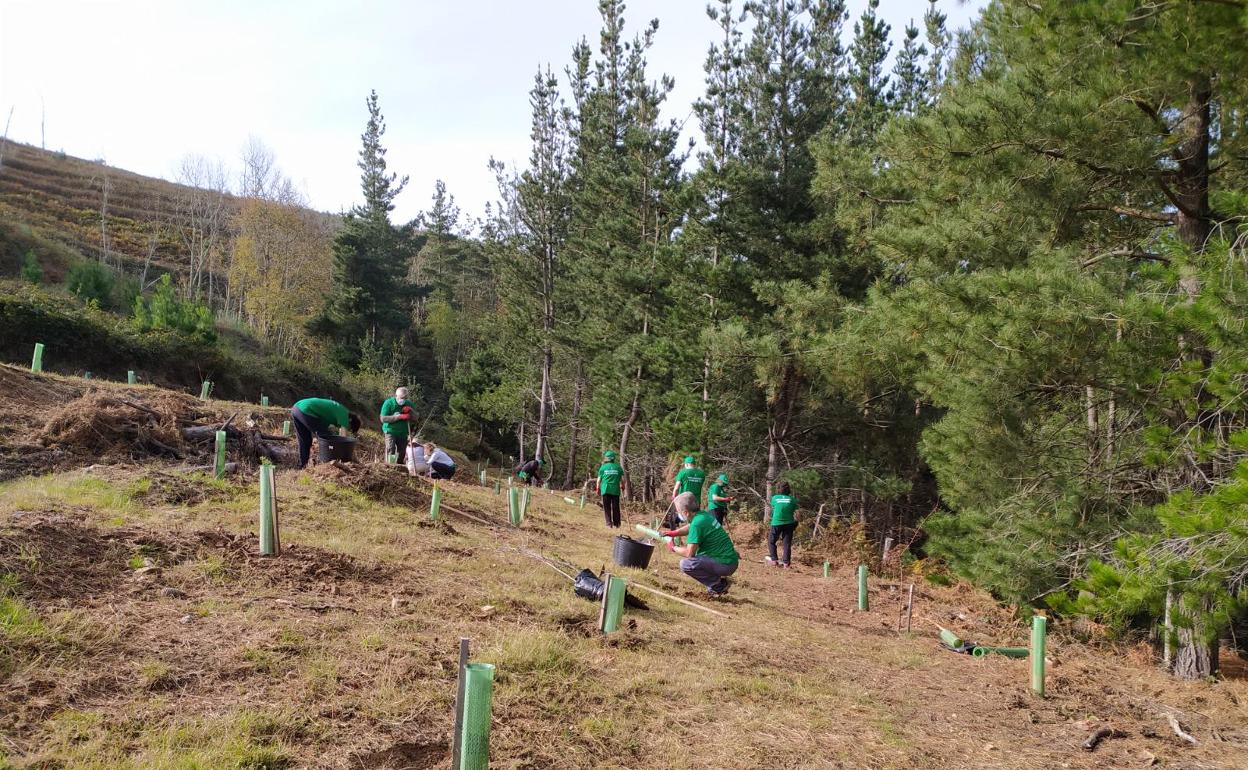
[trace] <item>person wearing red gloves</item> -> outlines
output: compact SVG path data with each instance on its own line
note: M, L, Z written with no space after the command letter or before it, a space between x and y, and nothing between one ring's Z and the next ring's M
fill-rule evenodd
M400 387L396 389L394 397L389 398L381 405L380 416L385 444L385 454L388 463L391 457L396 457L396 461L402 461L409 437L409 428L413 413L412 405L410 401L408 388Z
M739 556L729 536L714 515L698 510L698 501L692 492L684 492L675 497L674 504L677 516L684 524L674 529L660 529L660 534L669 537L686 537L686 546L676 546L669 540L667 545L670 550L682 556L680 567L683 572L703 584L711 597L719 597L727 592L729 585L728 579L738 568Z

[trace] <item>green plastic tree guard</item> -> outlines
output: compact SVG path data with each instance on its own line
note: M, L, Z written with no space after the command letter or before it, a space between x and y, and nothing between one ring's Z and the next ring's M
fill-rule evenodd
M31 371L37 373L42 372L42 360L44 349L44 343L35 343L33 353Z
M481 487L487 486L487 474L485 469L482 469L479 474Z
M600 621L600 630L604 635L618 631L623 611L627 583L624 578L608 574L604 593L603 606Z
M519 519L521 524L526 517L529 506L531 497L530 494L530 488L526 487L524 488L519 514Z
M859 611L868 611L869 607L868 590L868 567L864 564L860 564L858 570L858 607Z
M431 505L430 512L431 520L438 520L440 513L440 506L442 494L442 490L438 485L434 485L431 497Z
M492 707L492 690L495 667L491 664L481 663L469 663L464 668L465 685L460 746L461 757L458 765L461 770L489 770L489 736Z
M583 510L585 506L585 501L586 497L585 494L581 494L579 500L579 510Z
M942 627L938 627L940 637L943 643L951 648L956 649L962 647L963 643L962 639L949 630Z
M823 576L825 579L829 577L830 567L830 562L825 560L823 564Z
M290 436L291 430L291 421L287 420L283 422L282 429L282 436Z
M519 501L518 490L514 487L510 487L508 491L508 505L509 523L514 527L519 525Z
M217 430L215 440L215 452L214 473L215 479L223 479L225 475L227 433L222 430Z
M269 407L269 396L265 395L261 395L261 406L265 408Z
M135 371L131 370L128 370L127 375L127 382L129 385L133 385L137 384L137 379Z
M276 507L276 496L273 466L267 463L260 466L260 551L262 555L278 555L280 549Z
M501 492L501 482L497 480L496 479L495 486L495 494L500 496Z
M1041 698L1045 697L1045 665L1047 622L1047 618L1041 615L1034 615L1033 620L1031 646L1031 657L1032 661L1031 676L1031 688L1034 693Z
M972 657L981 658L989 654L995 654L1010 658L1019 659L1024 659L1030 656L1029 649L1025 647L1005 647L977 646L972 649Z
M200 399L204 401L209 400L211 388L211 381L203 381L201 385Z
M89 380L93 379L92 378L92 374L90 371L86 371L84 375L84 379Z
M563 498L564 502L571 505L575 505L577 501L573 498L569 496L564 496Z

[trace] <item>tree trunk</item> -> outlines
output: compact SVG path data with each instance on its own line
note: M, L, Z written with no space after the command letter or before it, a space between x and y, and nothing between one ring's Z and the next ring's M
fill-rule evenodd
M578 422L584 386L583 371L583 363L578 360L571 416L570 421L570 441L568 461L563 488L570 488L574 486L577 460L579 426Z
M771 512L770 499L775 493L775 485L780 473L780 461L781 445L787 438L797 398L798 378L797 373L791 362L786 362L782 371L781 379L768 429L768 462L766 476L765 501L763 509L764 522L768 519Z
M1219 654L1219 646L1216 637L1212 640L1208 640L1208 613L1211 608L1207 602L1182 595L1179 602L1180 613L1187 620L1180 627L1176 628L1177 646L1174 656L1173 672L1176 677L1188 680L1199 680L1214 676L1218 672Z
M1196 253L1203 251L1211 230L1209 195L1210 107L1212 91L1209 76L1196 76L1188 85L1188 102L1174 132L1179 141L1174 154L1178 167L1173 176L1174 182L1173 190L1177 211L1176 225L1179 238Z
M551 401L551 368L553 355L549 342L543 347L540 402L539 409L535 457L545 459L546 455L546 443L549 426L549 405Z
M642 372L642 367L638 366L634 382L634 393L628 416L623 427L619 448L619 461L624 471L622 475L623 492L626 499L630 501L636 500L631 480L630 467L627 452L632 430L639 417L640 411L640 395Z
M1088 385L1085 388L1085 400L1087 432L1088 468L1090 473L1095 471L1098 465L1099 451L1099 417L1094 386Z

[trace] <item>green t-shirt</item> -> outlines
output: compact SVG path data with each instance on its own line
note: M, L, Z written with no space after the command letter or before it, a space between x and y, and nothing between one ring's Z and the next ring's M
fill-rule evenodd
M708 511L714 511L726 506L726 503L717 502L714 497L718 496L727 497L724 493L726 484L721 482L715 482L710 487L708 491L707 508Z
M409 431L409 422L400 420L391 422L382 422L382 431L389 434L406 437ZM380 416L385 417L400 413L404 405L400 405L395 397L391 397L386 400L381 407ZM405 406L410 406L410 402L408 402Z
M772 496L770 502L772 509L771 525L776 526L790 524L795 522L795 518L794 514L797 508L797 501L791 495L777 494Z
M678 473L675 480L678 484L677 495L687 492L691 492L700 505L702 488L705 480L705 472L699 468L695 467L691 468L684 468Z
M723 564L738 564L739 557L728 534L712 514L699 510L690 521L687 537L687 543L698 544L696 556L705 556Z
M620 485L623 471L622 466L614 462L605 462L600 467L598 471L599 489L600 494L605 495L614 495L618 496L620 493Z
M346 408L334 400L319 398L307 398L297 402L293 405L306 415L319 419L330 427L338 427L345 428L349 426L349 414Z

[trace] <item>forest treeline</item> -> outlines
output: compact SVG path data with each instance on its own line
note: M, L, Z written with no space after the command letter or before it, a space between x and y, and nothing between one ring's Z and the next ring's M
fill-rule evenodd
M376 95L361 157L365 199L335 243L331 302L313 324L345 366L412 365L403 345L416 334L428 344L437 386L425 394L441 417L485 446L519 457L542 455L567 487L586 479L607 447L619 452L631 500L660 500L673 459L691 452L711 471L727 471L756 511L783 477L806 508L859 523L871 537L910 540L921 523L924 551L1008 601L1085 614L1174 643L1171 667L1188 678L1215 672L1219 638L1243 620L1248 558L1245 299L1248 196L1248 8L1238 0L997 0L968 30L951 34L937 5L895 37L872 2L854 19L840 0L718 0L707 11L719 30L706 58L705 93L693 107L701 140L683 144L680 125L661 116L674 83L646 63L659 22L628 32L621 0L600 0L602 27L596 39L574 41L565 62L538 69L531 89L531 155L519 168L494 162L501 193L473 238L465 238L453 200L441 185L410 258L401 260L387 211L404 181L386 173Z
M542 455L556 484L579 487L610 447L625 467L625 499L663 502L675 460L691 452L708 471L729 473L744 513L759 512L783 478L805 509L857 525L876 542L892 536L1010 602L1087 616L1175 647L1168 665L1185 678L1214 674L1219 646L1244 619L1248 565L1248 307L1248 3L1243 0L993 0L967 30L951 31L935 1L922 19L894 32L878 15L878 0L852 18L842 0L714 0L707 11L718 32L706 56L704 94L692 107L695 144L667 101L674 83L646 62L660 22L626 26L622 0L599 0L602 28L536 72L531 92L531 156L517 167L493 162L500 194L481 220L467 221L442 182L420 218L397 224L390 213L407 180L386 168L382 106L372 93L360 156L362 202L337 222L309 215L263 151L253 157L226 247L186 239L186 249L220 261L183 281L185 292L246 321L262 338L365 382L414 385L430 419L458 433L462 448L513 460Z

